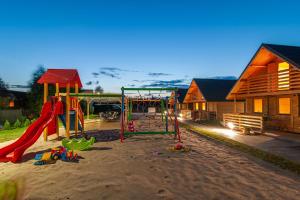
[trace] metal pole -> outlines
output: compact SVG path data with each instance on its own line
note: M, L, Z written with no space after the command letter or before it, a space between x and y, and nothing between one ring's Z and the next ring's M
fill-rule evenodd
M179 141L180 143L181 141L179 130L177 116L178 112L177 114L177 90L175 90L174 101L174 123L175 121L174 125L174 129L176 130L174 130L176 134L177 138Z
M124 89L123 87L121 88L122 92L122 98L121 113L121 133L120 138L122 143L124 139L124 117L125 113L124 112L125 108L124 101L125 101L124 97L125 99L124 94Z
M165 117L166 123L166 132L168 132L168 97L166 97L166 114L165 112L166 119Z

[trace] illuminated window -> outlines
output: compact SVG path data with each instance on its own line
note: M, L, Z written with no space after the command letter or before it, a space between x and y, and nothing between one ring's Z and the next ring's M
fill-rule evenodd
M288 90L290 85L289 69L290 67L288 63L287 62L283 62L278 64L278 90Z
M206 103L203 102L202 105L202 110L205 111L206 109Z
M257 113L262 113L263 109L263 99L254 99L254 112Z
M291 105L290 98L279 98L279 104L278 102L279 107L278 112L279 110L279 114L290 114L291 109Z
M10 100L9 103L9 107L12 108L14 107L14 100Z
M195 106L195 110L199 110L199 103L196 103Z

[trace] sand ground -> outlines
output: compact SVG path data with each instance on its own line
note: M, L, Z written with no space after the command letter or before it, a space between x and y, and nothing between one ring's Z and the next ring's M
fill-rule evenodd
M60 161L54 164L34 167L32 159L35 153L60 145L59 141L53 140L46 143L39 141L28 150L22 163L18 164L6 163L0 163L0 179L16 179L23 183L22 191L24 199L119 199L300 199L300 176L278 168L270 164L244 154L214 141L205 138L181 128L183 143L189 145L193 151L187 153L169 152L166 147L175 144L174 137L165 135L141 136L134 136L127 139L122 145L119 140L118 130L111 130L118 127L118 122L107 125L101 125L103 131L89 131L88 134L96 136L97 142L91 150L77 153L84 158L78 163L68 163ZM92 123L88 126L90 130L94 127L99 128L100 125Z

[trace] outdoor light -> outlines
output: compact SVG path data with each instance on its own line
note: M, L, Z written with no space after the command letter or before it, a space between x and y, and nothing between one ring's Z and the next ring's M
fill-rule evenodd
M235 127L235 126L232 122L228 122L227 125L232 131Z

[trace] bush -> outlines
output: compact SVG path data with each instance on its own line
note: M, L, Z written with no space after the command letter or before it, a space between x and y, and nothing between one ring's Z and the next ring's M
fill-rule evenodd
M3 127L6 131L7 130L11 129L11 126L9 121L7 120L6 120Z
M29 119L26 119L23 124L24 127L28 127L31 123Z
M35 118L31 120L31 124L35 122L37 120Z
M20 122L23 123L24 123L27 118L26 117L22 115L22 116L19 117Z
M21 127L22 124L21 123L19 119L17 119L14 124L13 126L14 128L18 128Z

